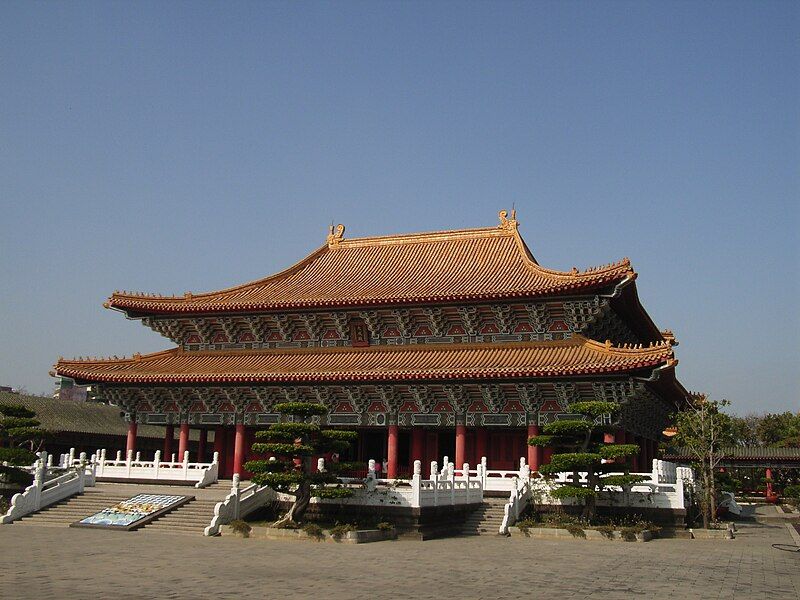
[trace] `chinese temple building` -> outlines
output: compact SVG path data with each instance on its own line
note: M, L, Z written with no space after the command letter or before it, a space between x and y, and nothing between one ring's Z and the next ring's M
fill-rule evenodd
M279 420L274 405L295 400L318 402L329 408L325 424L359 431L359 441L350 460L386 459L388 477L406 474L417 458L425 464L446 454L458 465L486 456L491 469L514 468L524 456L533 469L549 459L549 450L526 446L527 437L549 422L568 417L571 402L597 399L622 405L614 423L614 442L639 444L642 468L655 454L658 439L687 393L675 377L674 336L657 328L639 302L633 270L628 260L584 271L556 271L539 266L520 235L515 215L501 211L498 227L378 237L345 239L343 225L331 230L326 244L292 267L260 280L216 292L175 296L115 292L105 304L174 341L174 349L129 358L58 360L54 374L99 388L101 395L123 409L128 423L128 449L135 449L138 423L167 426L167 444L178 426L180 454L188 447L190 429L199 429L203 444L209 430L214 432L213 448L220 453L222 476L241 472L256 430Z

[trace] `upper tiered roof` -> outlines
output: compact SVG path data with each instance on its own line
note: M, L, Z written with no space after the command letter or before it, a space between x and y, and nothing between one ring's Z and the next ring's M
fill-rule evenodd
M515 215L508 219L505 211L500 212L500 225L496 227L389 236L345 239L342 225L331 231L326 244L287 270L257 281L215 292L177 296L160 296L134 292L115 292L104 305L137 315L152 314L188 314L376 305L509 299L568 294L601 288L635 276L628 260L581 272L576 269L568 272L546 269L538 265L518 233Z
M628 372L677 364L671 346L667 341L642 347L614 347L610 342L602 343L577 335L567 340L543 342L517 342L501 344L484 344L375 346L362 348L342 347L262 350L185 351L180 347L148 355L136 355L132 358L59 360L55 367L55 374L85 382L146 384L151 383L256 383L321 382L447 379L468 380L587 375Z

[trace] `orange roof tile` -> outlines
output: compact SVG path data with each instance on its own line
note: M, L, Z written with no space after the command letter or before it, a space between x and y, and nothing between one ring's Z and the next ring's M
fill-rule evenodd
M520 298L560 294L601 287L635 276L628 260L583 272L574 269L570 272L550 270L539 266L529 252L517 230L517 222L502 215L499 227L367 238L344 239L342 226L328 237L328 243L289 269L260 280L216 292L178 296L157 296L134 292L114 292L105 306L140 313L242 312L296 308L380 305L396 303L419 303Z
M496 345L486 344L350 347L262 350L186 351L176 348L153 354L120 359L60 360L55 367L56 374L82 381L120 383L217 383L320 382L420 379L469 379L568 376L632 371L676 362L670 344L662 343L643 348L615 347L577 336L567 340L546 342L519 342Z

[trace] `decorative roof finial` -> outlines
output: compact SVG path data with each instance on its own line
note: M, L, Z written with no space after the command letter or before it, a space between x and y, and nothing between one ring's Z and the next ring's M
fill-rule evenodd
M329 228L329 233L327 237L327 242L329 247L334 247L338 245L343 239L345 228L344 224L339 224L334 228L332 223Z
M504 210L499 211L498 215L500 220L499 228L504 229L510 231L515 231L517 227L518 223L516 219L516 211L513 207L511 213L511 219L507 218L508 216L508 211L504 209Z

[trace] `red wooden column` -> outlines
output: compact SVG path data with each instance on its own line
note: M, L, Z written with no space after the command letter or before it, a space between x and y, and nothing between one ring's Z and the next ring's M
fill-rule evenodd
M772 468L767 468L765 472L766 483L765 500L768 502L773 502L776 498L776 497L773 491L772 482Z
M174 425L167 425L165 429L165 434L163 450L163 456L162 460L170 462L171 458L174 436Z
M178 462L183 461L184 453L188 450L189 436L189 426L188 421L180 424L178 456Z
M206 451L207 437L207 429L199 429L198 451L198 455L197 462L204 462L205 458Z
M242 422L235 425L234 455L233 470L234 474L241 474L243 471L243 466L245 451L245 426Z
M487 456L487 443L488 433L486 428L482 427L478 427L476 430L476 464L480 463L482 458Z
M608 433L604 433L604 438L603 440L604 444L614 444L616 441L616 437L614 433L606 432Z
M420 460L423 464L423 471L426 457L425 454L425 446L424 429L420 427L413 427L411 434L411 450L410 465L413 469L413 464L415 460Z
M397 424L390 424L388 427L388 438L387 459L388 463L387 468L386 477L390 479L397 477L398 467L398 447L399 429Z
M631 471L635 473L635 472L639 472L639 454L637 453L630 457L631 459ZM636 436L633 433L629 432L626 435L626 440L628 444L637 444Z
M214 443L214 452L218 452L219 456L220 463L224 463L225 447L225 430L223 426L218 426L215 428Z
M426 450L426 459L423 463L423 467L427 469L430 462L435 460L438 461L442 459L438 455L439 448L438 443L438 432L435 430L426 430L426 442L425 446Z
M537 471L541 465L542 461L542 447L527 445L527 461L531 471ZM529 424L527 430L527 434L528 438L539 435L540 431L538 425Z
M129 424L128 428L126 446L126 454L128 452L135 451L136 447L137 428L137 424L133 419Z
M466 461L466 426L463 424L457 424L456 427L455 450L455 459L454 464L456 468L460 469Z

